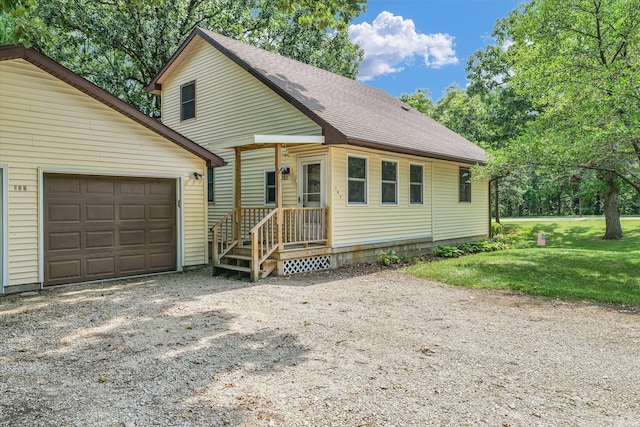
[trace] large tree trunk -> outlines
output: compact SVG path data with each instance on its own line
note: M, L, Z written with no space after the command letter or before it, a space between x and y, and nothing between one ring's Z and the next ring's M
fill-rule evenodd
M616 181L616 176L612 173L603 173L603 181L605 185L604 204L604 210L606 229L603 239L614 240L623 238L623 234L621 226L619 206L619 195L620 189Z

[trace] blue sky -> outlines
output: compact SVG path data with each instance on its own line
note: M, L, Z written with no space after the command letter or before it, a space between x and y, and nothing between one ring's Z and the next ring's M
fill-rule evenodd
M370 85L383 89L395 96L399 96L403 93L412 93L419 88L430 89L434 101L440 98L448 86L455 82L462 87L466 87L466 60L474 52L492 42L491 35L495 21L505 16L524 0L368 0L367 12L360 16L349 29L350 37L364 48L365 56L358 79Z

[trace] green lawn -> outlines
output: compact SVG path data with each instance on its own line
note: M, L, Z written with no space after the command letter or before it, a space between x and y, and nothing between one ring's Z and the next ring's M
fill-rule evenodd
M584 300L640 306L640 220L623 220L624 239L617 241L605 241L600 238L604 233L604 221L572 221L504 223L504 230L514 229L525 235L524 248L488 253L484 253L436 262L422 263L409 267L403 271L425 278L436 280L455 285L482 288L510 289L550 298ZM536 233L545 233L547 246L543 247L536 246Z

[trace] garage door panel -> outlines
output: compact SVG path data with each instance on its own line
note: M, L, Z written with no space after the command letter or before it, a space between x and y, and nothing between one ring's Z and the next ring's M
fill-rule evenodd
M115 221L115 209L113 204L108 205L88 204L85 207L86 214L85 217L86 221Z
M90 197L91 195L103 196L108 194L111 195L115 195L115 185L113 181L105 180L90 180L86 182L86 195Z
M47 242L47 247L48 251L52 252L56 251L73 250L77 250L81 249L81 232L61 232L59 233L50 233Z
M170 179L110 177L106 176L72 176L53 174L44 174L44 190L45 286L59 284L119 277L137 274L175 270L177 266L176 190L175 181Z
M131 275L132 274L141 274L149 270L146 264L146 255L142 254L138 254L136 255L124 255L120 257L120 268L123 273Z
M70 282L81 278L81 260L77 259L72 259L70 260L52 261L47 263L45 272L51 281L56 281L65 280L61 283Z
M155 271L162 271L170 266L175 258L175 252L166 252L164 253L154 253L150 254L150 268Z
M171 220L174 216L174 212L173 206L169 205L164 205L154 204L149 206L149 219L156 220Z
M146 186L144 182L139 182L138 180L134 181L130 180L121 180L119 187L119 192L124 195L132 195L141 196L145 194Z
M125 247L130 246L141 246L145 245L145 229L138 229L136 230L121 230L119 234L120 238L120 245Z
M150 238L149 243L152 244L167 244L173 241L175 237L173 234L174 230L169 228L164 229L153 229L149 231Z
M130 220L134 220L145 221L145 204L140 204L134 205L128 204L126 205L120 205L119 214L119 218L123 221Z
M46 184L45 189L52 195L62 196L79 195L81 191L81 182L79 178L75 177L62 177L54 181L50 181L47 186Z
M86 261L86 276L90 278L95 278L95 276L114 276L116 273L116 269L115 267L116 263L115 256L107 257L88 258Z
M115 248L115 232L112 230L107 230L103 231L88 231L85 233L86 237L86 249L96 249L100 248L105 249L110 249Z
M81 219L80 211L81 213L81 208L80 204L57 203L59 204L50 204L47 210L48 214L48 218L50 222L79 222Z

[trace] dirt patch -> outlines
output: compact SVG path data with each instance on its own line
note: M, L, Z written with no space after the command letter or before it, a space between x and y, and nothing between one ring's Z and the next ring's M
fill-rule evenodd
M640 406L640 315L615 307L542 300L504 292L454 288L369 264L331 271L265 280L255 284L210 276L206 270L145 278L135 281L56 288L32 295L0 297L0 426L174 426L457 425L525 426L538 425L636 425Z

